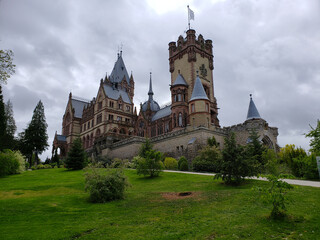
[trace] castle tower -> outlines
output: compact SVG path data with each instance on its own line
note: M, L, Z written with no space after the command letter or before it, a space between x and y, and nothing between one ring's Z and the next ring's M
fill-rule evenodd
M197 78L196 71L199 71L199 77L209 101L209 105L210 123L216 126L219 126L217 102L214 94L213 73L214 65L213 67L212 40L205 40L201 34L196 38L196 31L190 28L186 33L186 37L179 36L178 41L169 43L169 60L171 76L171 84L173 85L179 74L181 74L189 87L188 90L188 97L187 101L189 101Z
M178 75L174 82L171 86L170 88L171 92L171 102L172 102L171 106L172 124L172 129L180 129L178 128L186 127L189 122L188 115L189 111L188 110L188 85L183 77L179 72Z
M261 119L260 115L252 99L252 94L250 94L250 100L247 116L247 120L254 119Z
M210 128L211 123L210 122L210 111L209 107L210 101L206 93L199 76L197 74L197 76L193 89L191 97L189 101L189 102L190 123L193 128L202 127Z

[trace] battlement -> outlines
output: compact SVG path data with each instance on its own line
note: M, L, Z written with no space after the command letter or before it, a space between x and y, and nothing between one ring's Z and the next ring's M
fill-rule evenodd
M200 34L197 39L196 35L196 31L192 29L190 29L186 32L187 36L184 38L180 35L177 41L178 42L170 42L169 45L169 56L170 58L176 55L177 54L185 51L186 52L187 48L191 47L195 47L202 52L212 56L212 49L213 45L212 44L212 40L208 39L209 40L205 40L201 34Z

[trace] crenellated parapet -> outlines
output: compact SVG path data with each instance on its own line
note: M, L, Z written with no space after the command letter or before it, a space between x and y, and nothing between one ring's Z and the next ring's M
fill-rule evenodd
M174 61L183 57L187 53L189 62L196 62L197 60L196 53L200 54L201 57L209 58L209 67L212 71L214 67L213 62L213 57L212 50L213 46L212 44L212 40L205 40L201 34L197 38L195 33L196 33L194 29L189 29L186 33L187 35L185 39L180 35L177 42L169 42L169 54L170 70L171 74L174 70Z

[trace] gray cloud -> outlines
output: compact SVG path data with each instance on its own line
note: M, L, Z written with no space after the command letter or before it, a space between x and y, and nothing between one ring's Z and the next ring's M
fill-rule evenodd
M14 1L4 0L0 2L0 49L13 49L18 72L10 79L4 90L4 98L12 100L18 131L22 130L31 119L32 112L40 98L44 103L51 145L55 130L61 132L61 122L70 90L75 95L90 99L96 96L100 79L104 77L106 72L111 73L116 57L118 47L123 44L123 55L129 74L132 70L136 84L135 95L135 103L139 109L139 103L147 99L149 72L153 71L154 98L162 105L170 100L169 86L170 78L168 59L168 43L175 40L187 30L187 18L186 7L180 9L181 3L173 1L168 4L164 2L158 5L153 1L103 1L99 0L87 1L80 0L62 1L18 0ZM191 22L192 27L206 38L212 39L214 43L215 68L214 72L215 92L218 101L220 124L226 126L243 122L246 117L250 93L254 93L254 100L262 117L268 121L270 125L279 127L279 142L282 146L290 142L308 149L308 141L302 134L310 130L309 124L315 125L319 116L320 76L320 33L318 29L320 22L320 4L318 0L249 1L224 0L226 1L199 1L189 4L195 12L195 21ZM43 158L50 154L49 150Z

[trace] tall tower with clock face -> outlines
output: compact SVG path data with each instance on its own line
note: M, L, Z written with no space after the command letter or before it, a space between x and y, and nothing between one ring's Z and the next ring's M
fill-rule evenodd
M177 42L169 42L169 61L171 76L171 85L172 87L178 78L183 77L187 85L186 95L186 102L190 102L196 83L197 78L199 78L205 92L209 101L208 105L205 109L201 109L201 112L206 112L206 115L209 115L209 121L210 125L219 126L217 102L214 95L213 72L214 67L213 63L212 40L205 40L201 34L196 38L196 31L190 28L186 33L186 38L180 35ZM189 112L188 124L191 120L191 112Z

